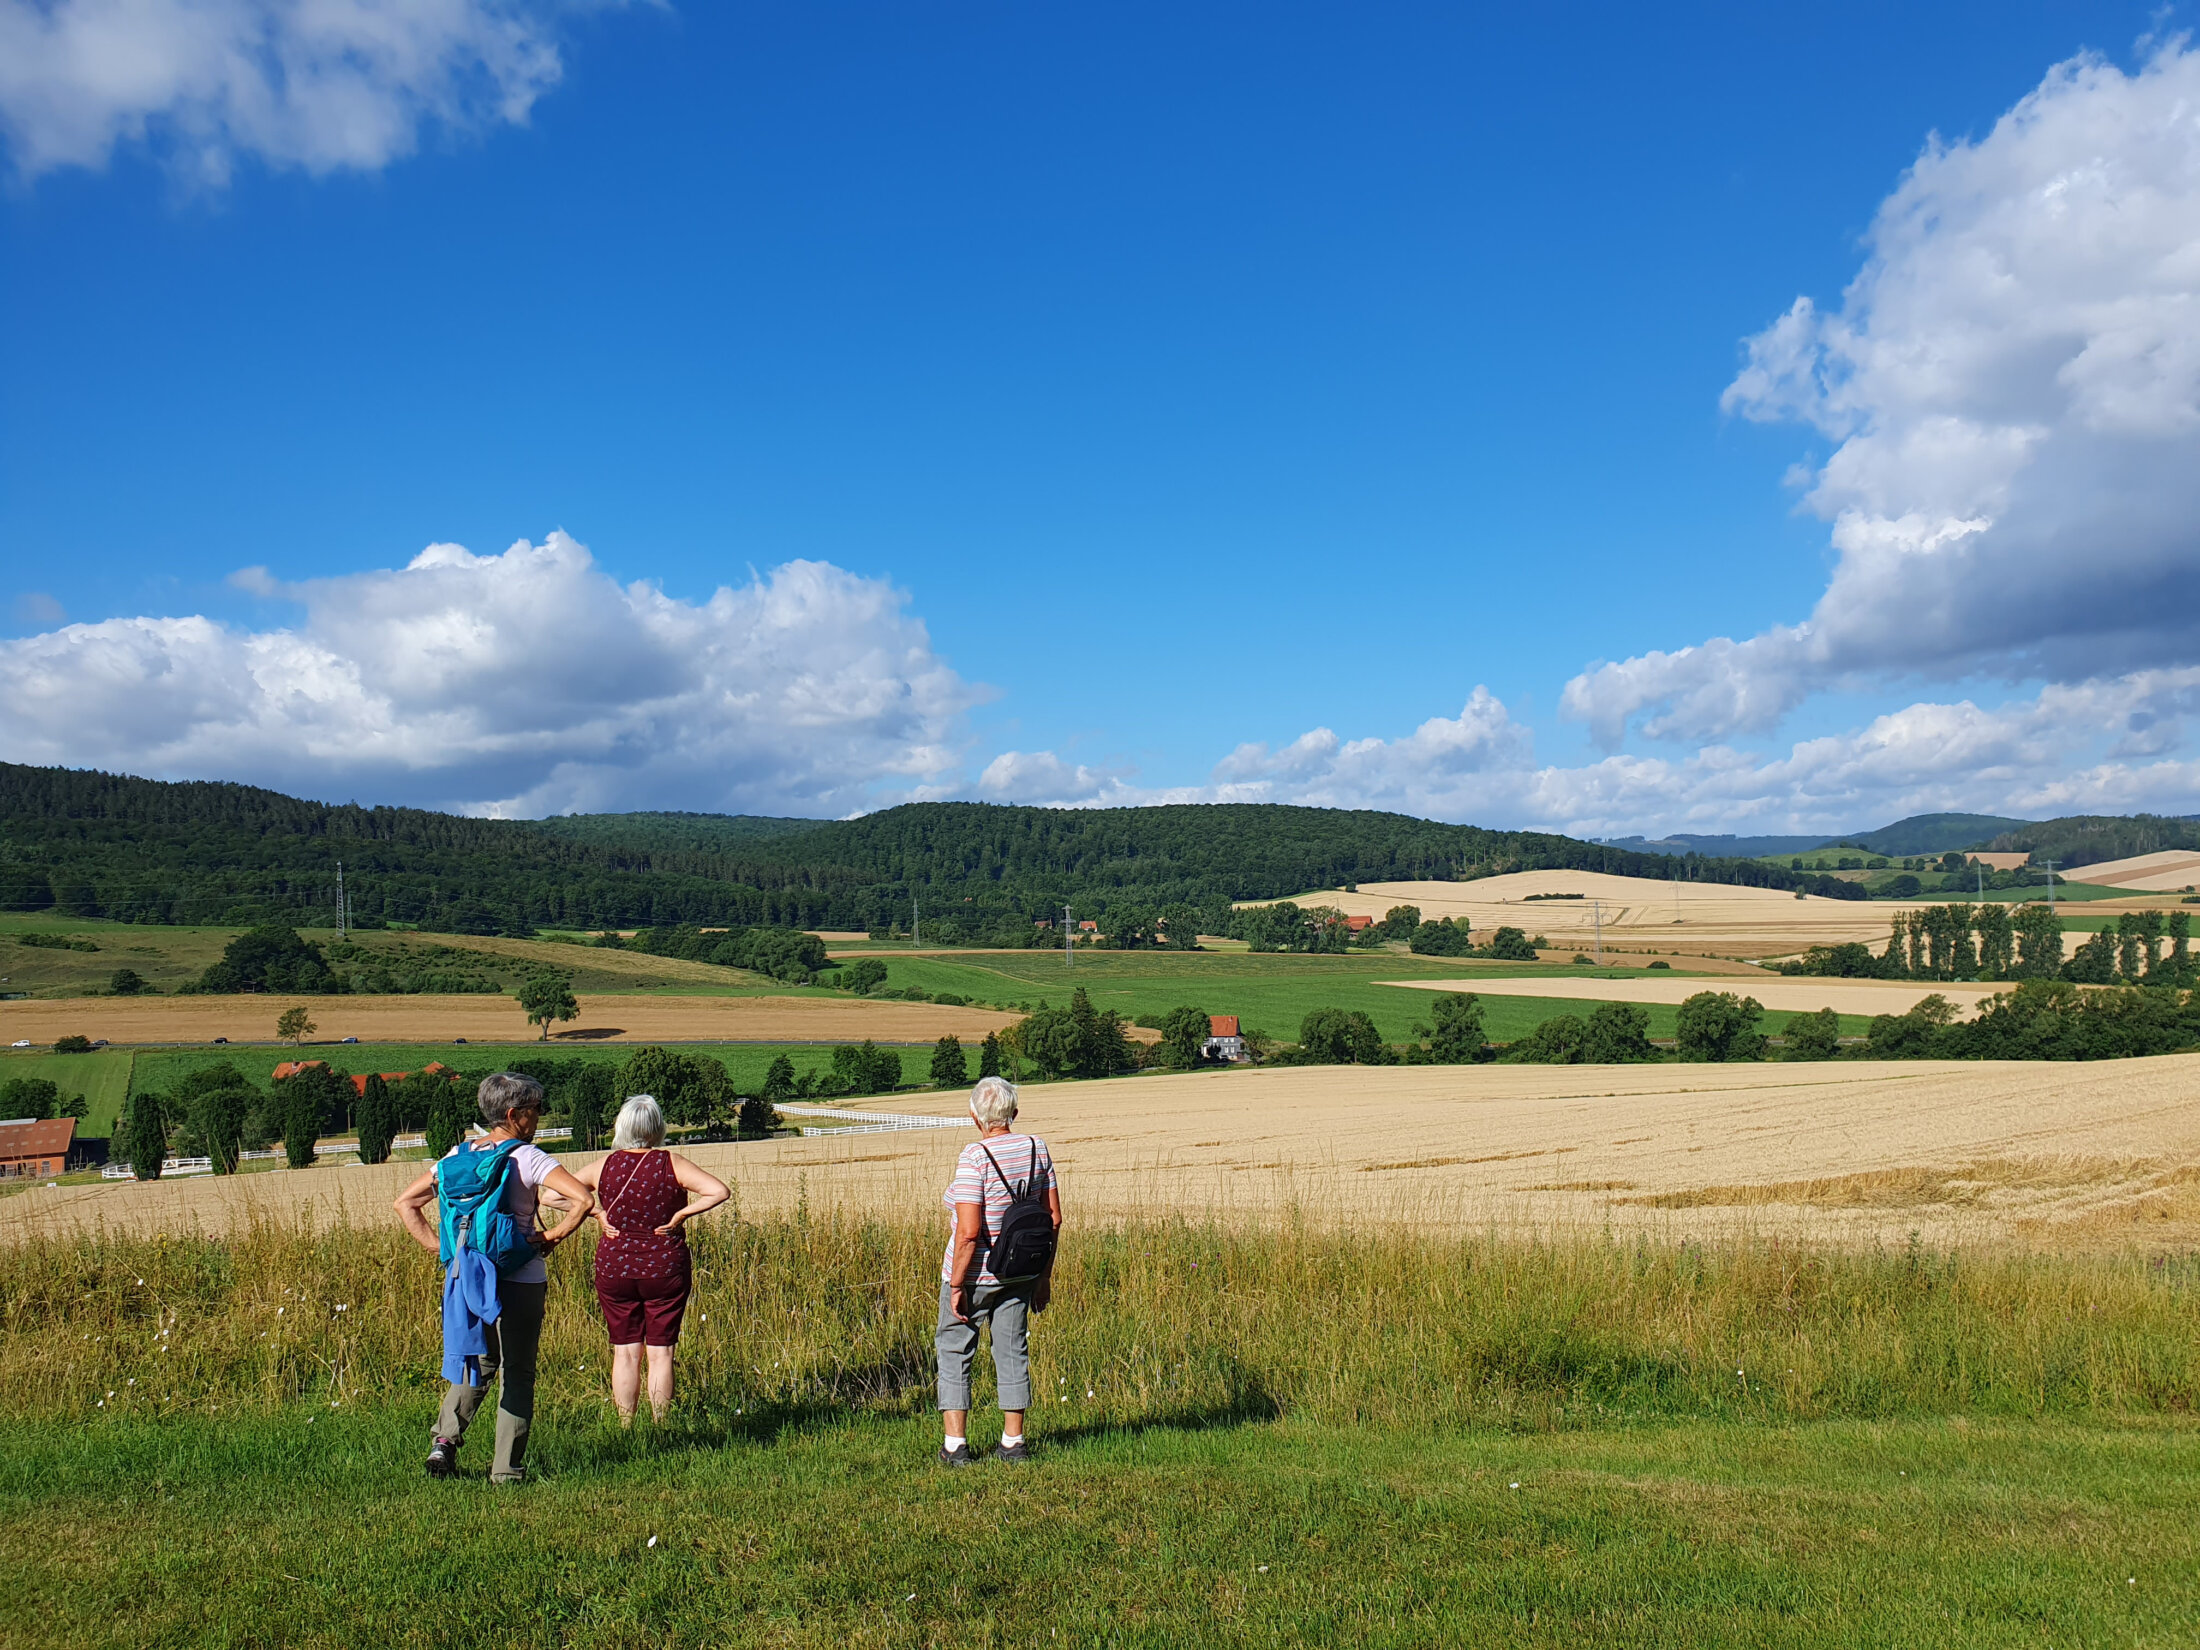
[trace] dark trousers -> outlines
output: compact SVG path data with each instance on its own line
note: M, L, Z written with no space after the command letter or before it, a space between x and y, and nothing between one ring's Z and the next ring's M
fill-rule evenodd
M534 1406L537 1363L548 1285L505 1281L499 1284L500 1320L486 1329L486 1354L477 1362L481 1384L449 1383L434 1432L437 1438L462 1439L484 1400L489 1382L497 1381L499 1393L491 1480L504 1483L524 1479L524 1462Z

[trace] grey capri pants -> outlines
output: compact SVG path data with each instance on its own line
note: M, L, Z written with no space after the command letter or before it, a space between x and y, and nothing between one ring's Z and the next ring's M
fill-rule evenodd
M935 1342L938 1362L938 1410L965 1411L971 1407L970 1375L981 1328L990 1323L999 1408L1018 1413L1031 1408L1028 1350L1028 1306L1036 1279L975 1287L969 1322L955 1317L949 1285L942 1281Z

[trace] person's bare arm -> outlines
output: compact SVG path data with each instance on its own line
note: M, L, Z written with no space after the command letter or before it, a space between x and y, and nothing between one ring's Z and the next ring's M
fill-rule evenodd
M980 1203L959 1203L954 1206L955 1222L952 1253L949 1270L951 1308L959 1319L968 1320L976 1263L978 1241L984 1229L984 1205Z
M563 1166L551 1168L541 1185L557 1194L556 1201L568 1209L566 1218L549 1231L529 1233L529 1240L546 1254L583 1225L595 1207L594 1192Z
M425 1208L436 1200L436 1177L432 1169L424 1173L395 1200L393 1207L414 1239L431 1252L440 1252L440 1238L435 1226L425 1215Z
M731 1189L726 1184L683 1157L673 1153L671 1158L676 1180L690 1195L690 1201L664 1225L657 1228L658 1235L669 1236L677 1232L683 1224L724 1204L731 1197Z

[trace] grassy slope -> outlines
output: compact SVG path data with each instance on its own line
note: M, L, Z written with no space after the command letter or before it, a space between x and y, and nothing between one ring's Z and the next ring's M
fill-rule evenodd
M1190 1004L1216 1014L1238 1013L1246 1025L1292 1041L1308 1011L1325 1007L1367 1011L1386 1040L1403 1043L1430 1014L1428 994L1377 983L1390 979L1447 979L1472 992L1476 970L1390 954L1375 956L1222 955L1154 953L1087 953L1068 965L1055 953L888 959L888 986L951 992L994 1003L1066 1002L1074 988L1084 986L1097 1008L1112 1008L1132 1019ZM1551 979L1551 997L1526 998L1482 997L1487 1032L1497 1042L1524 1036L1544 1020L1563 1012L1586 1016L1598 1005L1563 995L1568 978L1674 977L1633 970L1520 966L1503 968L1504 976L1543 975ZM1651 1005L1650 1036L1675 1036L1677 1007ZM1704 989L1747 993L1750 981L1722 975L1702 977ZM1767 1012L1762 1028L1776 1035L1790 1015ZM1845 1034L1862 1034L1868 1021L1851 1015L1842 1020Z
M1075 1230L1034 1343L1036 1464L944 1475L930 1469L929 1357L939 1226L812 1217L703 1221L674 1425L627 1436L604 1424L604 1335L586 1286L586 1243L554 1262L532 1484L491 1493L475 1440L462 1483L429 1484L418 1469L435 1394L434 1263L391 1231L260 1228L226 1243L93 1237L0 1249L0 1568L12 1585L0 1643L514 1645L1223 1643L1717 1645L2185 1644L2200 1613L2200 1355L2191 1264L1990 1254L1810 1254L1784 1247L1426 1238L1166 1224Z
M601 1423L543 1429L537 1481L514 1492L419 1477L427 1407L367 1414L0 1430L0 1565L12 1579L7 1644L614 1645L1254 1644L1732 1646L2179 1645L2200 1613L2200 1435L2186 1425L1843 1423L1763 1428L1697 1423L1580 1434L1429 1433L1281 1423L1043 1431L1042 1458L1027 1468L931 1469L928 1423L763 1421L729 1439L677 1429L625 1438Z
M0 1082L19 1077L48 1079L58 1084L64 1094L84 1094L89 1108L87 1117L78 1123L79 1136L103 1136L109 1133L131 1083L133 1052L125 1050L105 1050L87 1054L57 1055L45 1050L0 1050Z

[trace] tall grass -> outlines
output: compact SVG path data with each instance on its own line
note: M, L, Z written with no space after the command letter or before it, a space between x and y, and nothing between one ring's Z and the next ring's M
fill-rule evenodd
M1674 1415L1767 1420L1964 1413L2027 1416L2187 1411L2200 1396L2200 1265L2184 1262L1905 1251L1840 1255L1775 1245L1337 1233L1286 1222L1262 1226L1143 1223L1072 1233L1058 1273L1055 1303L1033 1334L1042 1430L1279 1415L1417 1427L1483 1423L1544 1430ZM228 1239L88 1236L0 1248L0 1416L97 1418L377 1403L437 1391L439 1269L395 1229L261 1227ZM854 1410L901 1415L929 1408L939 1231L798 1210L783 1219L718 1218L694 1232L698 1287L680 1353L682 1405L696 1421ZM540 1398L548 1415L602 1406L607 1352L582 1239L554 1259Z

